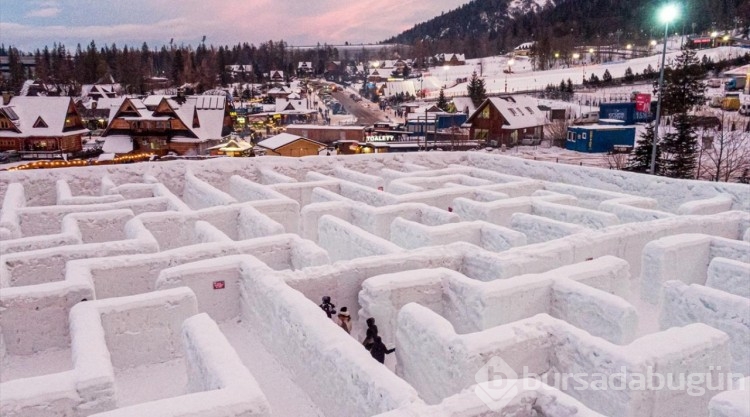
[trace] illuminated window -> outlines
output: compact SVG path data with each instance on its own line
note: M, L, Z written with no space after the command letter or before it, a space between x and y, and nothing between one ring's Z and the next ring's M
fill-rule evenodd
M489 119L490 117L490 110L489 106L486 106L481 112L479 116L480 118L485 119Z
M476 129L474 135L474 140L486 140L488 136L489 131L485 129Z

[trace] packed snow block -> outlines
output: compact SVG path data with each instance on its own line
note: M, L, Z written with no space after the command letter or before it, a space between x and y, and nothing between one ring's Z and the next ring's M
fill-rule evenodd
M381 177L362 173L340 166L335 166L333 170L333 176L349 182L355 183L375 189L385 186L385 182Z
M82 243L103 243L111 241L125 240L127 237L125 225L134 217L133 211L128 209L121 209L117 210L111 210L89 213L72 213L65 216L62 222L62 228L63 234L68 233L77 235L80 239Z
M401 178L390 182L387 188L388 192L395 194L404 194L432 190L446 187L447 184L456 184L470 186L476 186L489 185L493 184L491 181L460 174L445 175L426 177L418 176Z
M144 180L154 185L154 194L158 199L165 200L167 205L167 208L163 210L151 210L154 211L164 211L168 210L173 211L191 211L192 209L168 188L163 183L158 183L156 179L152 177L154 181L147 180L150 176L144 174Z
M510 390L516 389L518 391L506 391L513 396L506 399L503 392L490 383L478 384L470 387L459 393L444 399L438 404L432 405L416 403L406 408L384 413L374 417L433 417L437 416L466 417L537 417L541 416L554 417L607 417L602 414L593 411L574 398L533 378L526 378L518 380L509 386Z
M99 204L103 204L112 203L124 200L123 195L113 195L87 196L73 196L71 189L67 180L56 180L57 205L76 205Z
M719 257L714 257L709 264L707 272L706 286L746 298L750 298L750 263L741 262L736 260Z
M564 204L575 204L575 198L569 196L557 194L545 196L535 197L521 196L508 199L491 201L487 202L473 200L465 198L456 198L453 203L454 210L464 221L476 220L480 220L506 227L510 226L511 216L515 213L521 213L532 214L533 208L533 202L537 199Z
M592 229L600 229L619 224L619 219L613 214L584 208L538 200L532 201L532 210L531 214L563 222L580 225Z
M578 185L567 184L559 182L544 182L544 190L575 196L581 207L595 210L599 208L600 204L606 201L637 207L650 209L658 207L656 199L642 197L613 191L610 191Z
M662 238L648 243L643 249L641 279L641 298L655 305L659 300L663 284L670 280L679 280L689 284L701 284L705 283L706 272L710 258L709 259L712 236L693 234L681 234Z
M387 346L391 346L395 341L395 332L398 312L404 305L414 302L430 309L440 315L445 316L445 304L448 300L445 296L444 281L455 272L441 268L433 269L412 270L375 276L364 281L359 296L359 303L361 308L357 315L362 318L372 317L376 319L379 334Z
M130 238L125 240L64 246L34 250L4 255L0 255L0 274L8 274L8 284L15 287L48 283L64 280L66 263L71 260L131 254L155 252L159 249L156 240L146 237L151 234L146 233L135 238Z
M102 176L100 184L100 195L115 194L119 193L110 191L118 186L117 185L110 175L106 174ZM150 186L149 183L145 185Z
M750 377L746 377L738 381L732 388L725 392L719 394L712 398L709 404L709 417L745 417L750 416L750 401L747 400L750 396Z
M401 252L403 249L396 245L384 239L371 234L347 222L330 215L325 215L318 220L318 243L323 249L327 250L332 261L345 260L368 256L389 254Z
M715 289L696 284L688 285L679 281L669 281L664 284L661 304L660 323L662 329L666 329L676 326L683 326L693 323L704 323L724 332L729 336L732 356L732 371L741 373L746 375L750 374L750 323L747 318L750 317L750 299Z
M93 301L100 319L113 369L121 369L143 365L160 363L183 356L180 335L181 327L184 320L198 313L196 296L190 289L182 287L132 296ZM75 307L71 311L71 321L76 320ZM72 338L77 338L79 334L72 334Z
M522 233L527 237L528 243L536 243L548 241L571 235L585 232L591 230L584 226L555 220L539 216L523 213L515 213L511 215L510 228Z
M0 206L0 242L6 240L19 238L23 236L20 225L20 220L18 210L26 207L26 200L24 186L19 183L10 183L7 188L3 200L2 208ZM5 253L1 251L0 253Z
M546 313L569 322L596 336L602 337L614 343L626 343L634 338L638 323L638 318L635 308L623 299L629 290L629 267L626 261L610 256L553 269L541 274L532 274L486 282L476 282L456 275L448 281L446 298L453 300L446 309L448 318L460 332L478 331L524 319L542 313ZM578 308L583 308L589 314L578 314Z
M616 344L624 344L635 340L639 319L636 309L629 303L622 298L593 288L576 281L565 279L558 279L552 284L549 314L587 331L594 336L597 336Z
M0 292L0 328L4 342L6 353L10 355L29 355L42 351L54 348L63 348L70 345L70 337L68 321L68 316L71 308L82 300L90 300L94 298L94 290L92 285L69 285L63 281L48 284L25 287L5 287Z
M503 227L480 221L455 223L451 223L435 226L430 226L411 221L398 217L393 220L390 227L390 241L406 249L412 249L420 247L443 245L458 241L464 241L478 246L490 251L499 252L515 246L521 246L526 244L526 236L522 233Z
M252 206L242 206L239 211L237 236L238 240L242 240L268 236L285 233L284 226L276 221L265 215Z
M459 243L446 247L433 247L406 252L341 261L327 266L306 268L284 277L288 285L304 294L308 299L318 304L323 296L330 296L337 307L347 306L351 313L353 322L363 321L367 318L359 316L358 312L362 306L359 302L360 293L364 282L368 279L379 275L420 269L443 268L454 270L460 270L464 252L480 249L473 246Z
M720 194L711 198L686 202L680 205L677 210L677 214L686 215L698 215L715 214L732 210L733 201L731 196L727 194Z
M292 199L286 198L287 199L260 200L247 203L261 213L268 217L272 220L282 225L287 233L298 233L299 227L299 221L300 205Z
M602 202L598 207L599 210L612 213L617 216L621 223L632 223L645 222L658 219L673 217L674 214L657 210L641 208L623 204L611 200Z
M73 221L74 228L65 230L60 233L45 235L15 238L8 240L0 241L0 253L4 254L8 254L55 247L71 245L82 244L80 233L78 231L77 224ZM70 233L73 229L76 232Z
M229 194L196 177L191 171L185 173L184 186L182 196L183 201L190 207L197 210L205 208L232 204L239 202Z
M319 203L335 201L346 202L352 202L354 201L347 198L335 192L328 190L324 188L317 187L313 189L311 196L311 203Z
M257 183L238 175L234 175L229 178L228 193L240 202L244 202L262 200L287 199L288 197L280 193L269 186ZM296 181L291 182L296 183Z
M285 366L296 376L295 380L328 416L370 416L406 406L419 400L416 390L369 356L360 343L335 325L318 307L299 292L292 289L282 279L256 260L247 257L242 267L243 287L241 304L243 320L247 320L257 329L262 342L269 351L275 352L277 356L286 358Z
M460 222L459 216L453 213L421 203L404 203L381 207L372 207L364 205L360 203L356 203L351 212L351 223L375 235L390 240L391 225L394 220L400 218L410 221L430 226L436 226L444 224Z
M50 375L8 381L0 384L0 414L4 417L41 417L74 416L83 415L78 413L76 409L81 401L76 390L73 372L69 371Z
M718 381L726 377L726 371L730 365L729 340L725 333L703 324L696 324L670 329L642 337L625 346L614 345L603 340L589 335L577 328L561 322L550 330L554 341L547 363L551 370L564 377L578 374L582 381L571 384L564 391L594 410L608 416L617 417L641 416L648 417L670 416L705 417L710 398L717 393L710 390L709 380ZM669 385L670 378L679 385L681 377L684 382L684 389L671 389ZM691 375L700 375L697 380Z
M296 179L282 174L268 168L259 168L258 171L258 177L261 184L267 185L283 183L290 183L297 182Z
M184 320L182 330L182 337L188 374L188 393L176 397L139 404L97 414L91 417L157 416L170 417L186 417L199 415L209 417L263 417L271 415L269 404L255 380L214 322L206 314L199 314Z
M750 210L746 185L741 184L708 182L704 181L661 178L656 180L652 177L640 175L636 173L620 172L613 176L611 170L591 167L585 167L526 160L518 158L474 152L466 154L467 164L480 169L485 169L510 175L518 175L536 179L574 185L584 184L592 188L624 193L629 193L658 200L660 209L667 211L677 210L680 205L688 201L711 198L719 194L731 194L733 201L732 210Z
M340 194L345 197L358 202L372 206L379 207L401 203L402 202L407 202L399 200L398 196L393 194L350 182L341 181L340 186Z
M679 280L687 284L705 284L707 280L707 272L710 261L717 257L721 257L747 263L750 259L750 243L702 234L680 234L662 238L648 243L643 249L641 281L641 294L644 299L652 303L658 302L662 283L671 280Z
M352 215L354 203L348 199L345 201L339 201L317 202L304 206L300 211L301 233L302 237L318 242L318 237L319 221L322 216L330 215L339 218L352 224Z
M231 255L218 258L187 263L162 270L155 284L156 290L184 287L190 288L196 296L198 311L208 314L214 321L221 322L240 316L240 296L241 278L239 267L245 256L237 255Z
M339 192L342 181L337 180L325 179L324 180L289 183L279 183L268 186L273 190L298 203L299 206L304 207L312 202L313 189L320 188L335 192Z
M203 221L197 221L194 223L195 233L195 237L196 243L223 242L228 242L233 241L220 230L211 224L207 222Z
M537 322L526 320L468 335L458 335L451 324L445 319L427 308L415 303L411 303L404 306L398 314L396 336L397 374L411 384L428 404L436 404L447 397L453 395L470 386L476 384L476 374L493 356L500 356L516 374L521 374L524 367L530 372L540 374L548 370L547 358L552 345L549 335L542 325Z

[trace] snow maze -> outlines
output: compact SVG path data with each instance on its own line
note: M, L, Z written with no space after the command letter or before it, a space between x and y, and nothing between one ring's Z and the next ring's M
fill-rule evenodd
M536 162L488 154L432 152L335 157L226 159L196 162L171 162L0 173L0 360L0 416L21 416L190 416L573 417L750 416L750 193L748 185L672 180L622 172ZM374 317L385 345L397 349L381 365L362 347L367 317ZM349 336L317 306L324 295L352 311L353 331ZM498 397L483 372L501 361L506 372L496 380L513 386L513 395ZM643 384L649 382L673 379L674 385ZM619 387L598 384L605 375ZM559 384L572 374L577 384Z

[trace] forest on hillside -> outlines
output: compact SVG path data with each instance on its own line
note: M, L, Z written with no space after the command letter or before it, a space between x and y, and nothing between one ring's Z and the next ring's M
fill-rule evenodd
M532 41L549 43L552 49L564 50L572 45L609 45L625 42L644 45L650 40L662 36L663 26L656 21L657 3L650 0L617 1L613 0L549 0L536 14L525 8L509 15L508 9L512 0L474 0L451 11L419 24L408 30L382 42L412 45L417 56L428 56L440 52L458 52L466 54L468 59L508 52L521 43ZM715 30L722 31L750 25L750 0L686 0L682 2L682 14L673 29L677 32L691 34Z

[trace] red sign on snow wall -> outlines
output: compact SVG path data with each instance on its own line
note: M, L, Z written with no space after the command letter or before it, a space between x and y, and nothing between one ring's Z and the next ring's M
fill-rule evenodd
M650 110L651 98L651 94L636 94L635 102L636 104L634 109L638 112L649 112Z

